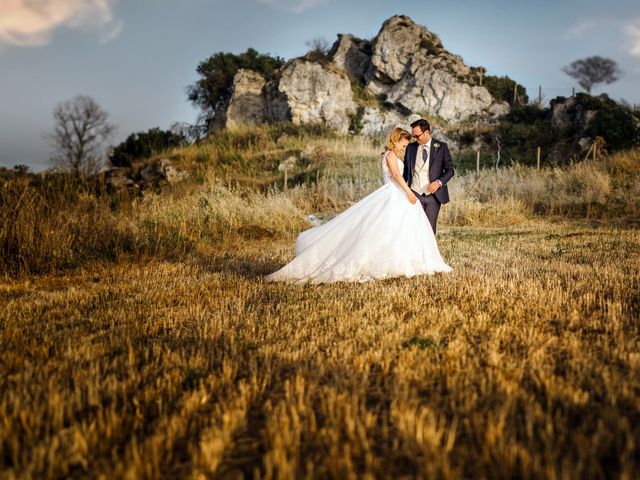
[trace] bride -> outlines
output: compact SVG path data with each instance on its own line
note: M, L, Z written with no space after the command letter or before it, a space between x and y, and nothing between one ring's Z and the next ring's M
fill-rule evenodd
M377 279L404 276L409 277L417 275L452 271L440 255L434 234L422 207L402 176L404 153L411 137L408 132L400 128L394 128L391 132L381 159L381 166L384 185L325 224L300 233L296 243L296 257L281 269L267 276L268 281L279 281L294 280L298 282L324 283L340 281L362 282Z

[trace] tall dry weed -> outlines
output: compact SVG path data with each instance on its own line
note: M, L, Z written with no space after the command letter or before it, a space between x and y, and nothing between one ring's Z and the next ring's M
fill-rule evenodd
M59 185L59 189L34 186L28 178L17 178L3 183L0 187L0 271L7 273L36 273L79 265L91 258L115 258L122 253L135 251L136 247L136 228L128 219L111 211L108 201L74 184L72 192L63 184Z

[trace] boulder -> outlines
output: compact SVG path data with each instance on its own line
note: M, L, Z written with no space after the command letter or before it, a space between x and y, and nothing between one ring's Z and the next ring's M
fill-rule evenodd
M438 36L413 22L408 16L395 16L385 22L373 43L373 53L370 67L367 73L367 89L377 95L383 95L386 101L397 104L413 112L428 112L430 116L435 116L452 123L463 121L474 115L478 115L492 106L494 100L485 87L474 85L471 79L472 71L459 56L451 54L444 49Z
M489 108L489 113L494 120L498 118L508 114L511 110L510 105L506 102L496 102L492 104Z
M158 163L159 169L164 179L168 184L172 185L184 179L188 176L188 172L181 170L176 167L167 159L161 159Z
M266 83L265 78L258 72L247 69L239 69L234 77L231 95L227 102L219 107L210 123L210 130L214 130L222 128L232 128L248 124L256 124L264 122L265 118L265 100L263 94L263 89Z
M115 167L109 169L104 172L104 183L107 188L115 190L132 187L135 182L130 177L130 171L128 168L120 167Z
M323 64L302 59L296 59L291 61L283 68L278 85L278 91L286 97L291 121L295 124L302 124L323 123L339 133L346 134L349 128L351 116L355 114L356 108L351 87L351 83L345 72L330 64Z
M344 70L352 81L363 81L366 72L371 62L371 42L357 38L349 34L339 34L337 39L329 53L329 57L334 64L339 68Z
M278 89L278 82L274 80L267 83L264 88L265 106L265 120L269 122L274 122L287 121L291 120L291 110L289 106L287 95Z
M378 34L373 41L373 49L370 68L367 73L368 87L374 93L382 93L395 83L403 79L408 72L414 57L437 54L441 53L444 49L438 36L430 32L424 27L419 26L408 17L402 15L392 17L384 22Z
M436 116L447 122L454 123L466 120L471 116L480 114L492 105L493 100L486 88L459 82L448 72L433 68L428 59L411 66L416 69L393 86L389 91L386 98L390 102L395 103L414 112L428 112L430 116Z
M393 109L383 109L375 107L368 107L364 109L362 120L362 129L360 134L373 137L386 137L393 128L398 127L410 130L410 124L421 117L417 114L413 114L405 115Z
M233 85L233 93L226 110L226 126L231 128L243 125L263 123L265 115L265 102L262 94L263 88L266 83L265 78L259 73L251 70L241 69L235 74Z

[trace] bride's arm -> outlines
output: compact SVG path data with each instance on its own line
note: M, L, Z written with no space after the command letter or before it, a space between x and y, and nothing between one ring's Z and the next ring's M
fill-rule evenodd
M390 171L391 178L406 193L410 203L414 204L418 201L413 191L409 187L403 177L401 173L399 172L397 162L398 158L394 152L390 151L386 156L386 163Z

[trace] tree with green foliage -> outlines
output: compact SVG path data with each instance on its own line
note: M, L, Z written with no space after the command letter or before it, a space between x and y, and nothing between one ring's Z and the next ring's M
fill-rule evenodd
M261 54L250 47L246 52L239 54L226 53L220 52L213 55L198 65L196 71L202 77L192 85L188 87L188 99L197 107L201 109L201 122L206 124L214 115L217 109L229 99L232 93L233 79L239 69L249 69L258 72L268 79L273 78L280 67L284 64L284 60L279 57L273 57L267 54Z
M501 101L506 101L511 106L524 104L528 103L528 96L525 87L519 84L505 75L500 77L488 75L483 78L483 85L487 89L494 99ZM517 99L513 92L517 90Z
M145 132L133 133L127 137L127 139L114 148L109 158L112 165L118 167L127 167L137 160L149 157L164 150L185 145L187 141L184 135L174 133L170 131L164 131L157 128L153 128Z

